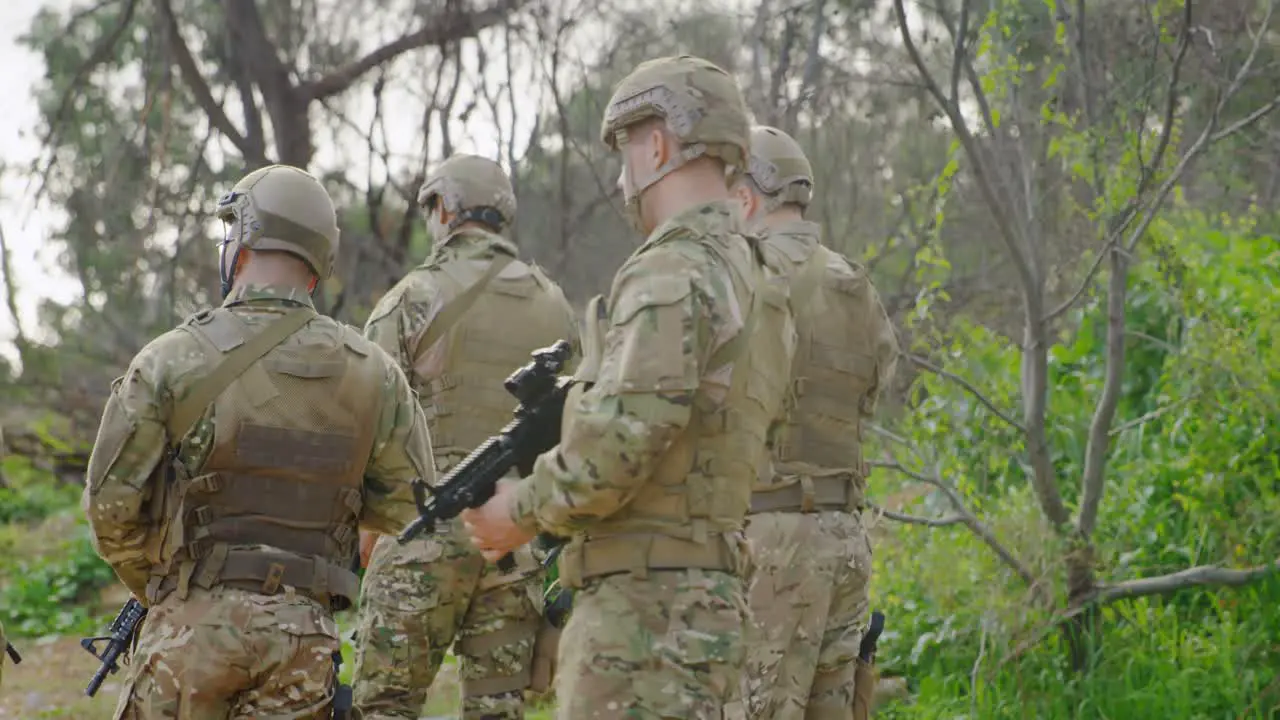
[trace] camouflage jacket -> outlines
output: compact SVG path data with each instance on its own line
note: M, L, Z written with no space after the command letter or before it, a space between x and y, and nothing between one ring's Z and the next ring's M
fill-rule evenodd
M708 246L725 255L743 256L752 252L741 235L738 214L728 201L691 206L654 230L647 241L624 263L614 280L607 306L607 327L595 386L579 395L569 414L559 446L538 459L533 474L520 483L511 508L512 517L524 530L540 530L565 537L581 532L610 516L621 515L653 475L667 451L689 424L696 406L719 405L727 395L733 362L708 373L711 355L742 332L747 311L724 263ZM676 303L652 296L661 288L684 287Z
M152 522L149 502L160 494L158 484L166 480L161 465L166 461L170 443L165 426L173 405L222 358L207 356L193 336L176 328L152 341L138 353L123 376L115 380L90 459L82 505L91 526L95 548L136 596L143 597L151 567L167 563L155 541L165 528ZM382 412L365 473L360 526L383 534L397 533L417 516L411 483L417 479L434 482L430 443L424 418L407 380L391 359L382 354L386 367ZM270 286L246 287L229 295L223 304L251 327L263 327L291 307L313 305L306 292ZM215 425L211 407L176 447L176 460L189 473L197 473L208 455ZM326 316L317 316L286 342L304 342L327 346L342 342L342 333L352 331Z

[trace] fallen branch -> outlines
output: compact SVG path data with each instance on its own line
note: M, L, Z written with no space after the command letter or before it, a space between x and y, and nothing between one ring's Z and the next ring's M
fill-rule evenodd
M1163 575L1101 585L1089 596L1088 603L1096 606L1122 600L1155 595L1162 595L1189 588L1218 586L1227 587L1240 587L1280 571L1280 556L1274 562L1264 565L1241 569L1224 568L1218 565L1202 565Z
M1239 569L1224 568L1219 565L1202 565L1163 575L1135 579L1109 584L1101 584L1075 607L1057 612L1035 631L1032 636L1015 647L1012 652L1001 661L996 669L1016 660L1064 623L1092 610L1124 600L1168 594L1197 587L1241 587L1273 574L1280 572L1280 557L1270 564Z

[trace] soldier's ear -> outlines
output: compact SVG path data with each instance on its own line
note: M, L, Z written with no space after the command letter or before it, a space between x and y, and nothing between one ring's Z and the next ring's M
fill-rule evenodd
M650 170L655 172L665 164L671 157L670 141L662 126L655 123L648 134L647 152Z
M735 185L733 193L741 205L742 217L749 220L755 213L758 202L753 193L747 186L746 183L740 182Z

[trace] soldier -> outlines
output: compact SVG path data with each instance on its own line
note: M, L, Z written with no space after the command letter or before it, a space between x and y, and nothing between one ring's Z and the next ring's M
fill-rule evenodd
M393 534L416 517L412 481L434 482L426 423L407 380L391 358L356 330L317 313L309 295L333 267L340 237L333 202L318 180L298 168L275 165L251 172L218 201L216 213L228 230L220 248L223 305L197 314L144 347L112 387L89 463L83 503L99 553L148 609L115 719L266 717L284 719L328 717L336 683L335 662L340 643L332 612L352 606L360 579L348 569L357 552L358 527Z
M574 609L561 640L557 684L560 718L713 718L741 716L740 683L747 612L744 582L749 560L742 529L769 422L780 409L794 340L784 295L768 292L753 241L743 236L728 182L746 166L750 128L741 92L732 76L708 61L686 55L643 62L615 88L601 127L604 142L622 155L621 184L630 221L648 238L615 275L607 307L598 296L588 305L579 380L567 402L561 444L538 459L531 477L501 491L482 508L464 513L476 543L492 557L524 543L539 530L571 539L560 558L560 579L576 591Z
M809 162L796 141L775 128L753 127L749 170L735 189L748 222L766 226L765 254L771 269L788 277L799 340L792 366L792 387L782 427L772 441L773 473L764 475L753 493L747 530L756 566L749 594L754 623L745 674L750 717L761 720L835 720L852 717L855 692L871 694L873 687L855 687L855 662L867 619L872 550L859 514L864 502L866 468L860 452L862 419L871 416L879 394L888 386L899 353L892 326L864 267L821 245L820 226L803 218L812 195L813 177Z
M418 393L429 422L438 472L445 472L510 420L515 400L503 390L503 380L535 350L563 338L577 346L576 318L561 289L536 266L518 260L516 246L501 236L516 217L516 200L509 180L497 162L462 153L447 159L423 185L418 197L436 245L430 257L380 299L365 328L366 335L396 358ZM542 569L527 547L516 554L516 570L503 574L472 546L459 521L403 545L386 536L376 543L363 584L354 680L355 705L367 720L418 717L446 651L453 645L461 663L463 718L469 720L523 718L524 690L530 686L535 636L541 624Z

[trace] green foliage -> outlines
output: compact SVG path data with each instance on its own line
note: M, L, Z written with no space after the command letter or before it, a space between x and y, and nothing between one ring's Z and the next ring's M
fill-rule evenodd
M0 589L0 620L10 634L31 636L92 631L99 624L86 602L94 591L110 584L115 580L114 572L96 555L86 526L76 523L72 532L57 539L46 538L55 544L39 556L28 550L19 556L6 560L2 571L7 583ZM19 536L17 547L29 547L24 534Z
M55 482L48 475L38 472L26 457L12 456L0 461L0 468L8 487L0 487L0 524L38 521L56 512L76 505L80 496L80 488Z
M1273 561L1280 552L1280 536L1273 521L1280 511L1280 364L1276 363L1280 324L1280 243L1254 233L1258 218L1218 217L1182 210L1153 224L1151 242L1159 261L1135 265L1128 304L1125 383L1114 427L1106 492L1096 534L1099 573L1105 582L1162 574L1197 564L1249 565ZM1092 672L1076 677L1064 668L1062 642L1043 613L1032 608L1027 587L966 529L897 528L892 541L879 544L873 602L891 618L880 658L888 671L908 675L919 694L915 705L893 708L885 717L1062 717L1266 717L1272 705L1258 700L1280 661L1280 577L1244 589L1194 590L1117 604L1104 609ZM1042 579L1051 596L1059 598L1060 541L1045 527L1028 484L1021 436L955 383L927 373L915 383L912 408L896 431L929 453L1001 540ZM1105 359L1105 303L1094 299L1077 312L1074 332L1062 335L1050 353L1050 443L1067 499L1076 497L1089 421L1100 390ZM1016 417L1020 350L979 325L954 322L940 357L946 371L968 378L998 407ZM948 509L940 498L926 494L911 511L939 515ZM1026 651L1005 665L1014 647ZM879 488L894 482L890 477L877 477Z

